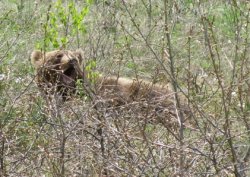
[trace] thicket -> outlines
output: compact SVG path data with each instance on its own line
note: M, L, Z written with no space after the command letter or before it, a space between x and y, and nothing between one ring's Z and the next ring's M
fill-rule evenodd
M249 77L250 63L249 22L250 2L242 0L185 0L181 1L169 0L157 1L147 0L115 1L109 0L63 1L1 0L0 5L0 133L0 176L100 176L105 174L109 176L249 176L250 140L250 87ZM135 103L119 108L105 108L97 110L89 100L79 96L63 104L45 102L35 83L35 72L30 63L29 57L34 48L46 51L62 48L73 50L80 48L85 52L85 62L90 71L136 78L142 78L157 83L171 83L176 99L176 113L180 112L182 108L177 98L184 97L191 112L189 117L177 116L175 121L179 123L174 128L161 124L153 124L146 121L147 117L137 113L142 103Z

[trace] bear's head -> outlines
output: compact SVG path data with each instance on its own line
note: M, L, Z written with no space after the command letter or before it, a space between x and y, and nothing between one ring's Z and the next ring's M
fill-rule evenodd
M83 57L83 55L81 51L58 50L49 52L44 52L36 50L31 53L31 62L35 68L37 73L36 80L39 87L46 93L53 93L57 92L64 97L66 97L75 92L76 87L76 83L78 79L82 79Z

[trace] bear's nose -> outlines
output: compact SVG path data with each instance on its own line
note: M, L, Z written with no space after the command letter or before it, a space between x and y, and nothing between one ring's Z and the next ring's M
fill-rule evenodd
M77 64L77 59L76 58L72 58L71 60L70 58L69 64Z

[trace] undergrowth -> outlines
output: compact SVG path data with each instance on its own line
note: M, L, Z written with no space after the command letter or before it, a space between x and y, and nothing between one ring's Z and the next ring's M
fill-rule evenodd
M0 137L0 176L100 176L104 174L112 176L249 176L250 138L250 124L249 113L250 109L249 68L249 23L250 3L246 1L226 0L201 2L192 0L178 1L167 0L163 1L140 0L120 1L97 0L93 1L32 1L2 0L0 4ZM170 83L176 93L176 97L184 97L191 112L186 121L176 117L177 126L174 128L159 124L148 123L146 114L141 115L137 112L145 102L135 103L116 109L103 107L97 112L89 100L81 95L62 105L53 102L49 103L45 100L35 84L35 72L30 63L29 57L34 48L47 51L59 48L73 50L80 48L84 51L84 61L93 78L99 73L145 79L157 83ZM98 132L101 124L102 133ZM101 114L103 119L97 119ZM177 106L177 111L182 108Z

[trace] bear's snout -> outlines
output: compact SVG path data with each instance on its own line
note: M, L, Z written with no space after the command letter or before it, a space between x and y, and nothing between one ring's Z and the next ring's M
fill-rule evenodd
M73 65L78 63L76 58L72 58L69 62L69 64Z

